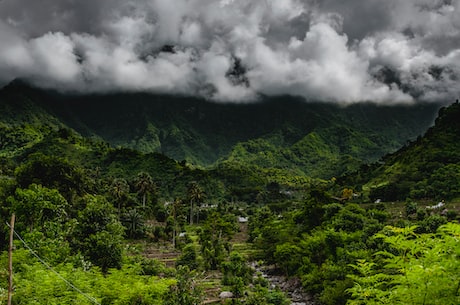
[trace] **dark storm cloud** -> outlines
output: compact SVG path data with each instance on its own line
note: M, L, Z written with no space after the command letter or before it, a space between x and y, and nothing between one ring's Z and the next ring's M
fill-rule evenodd
M205 96L214 100L247 101L256 99L258 95L294 94L310 99L341 102L371 101L385 103L452 99L459 95L460 64L460 0L254 0L140 0L136 1L102 0L44 0L40 1L4 0L0 2L0 82L4 84L15 78L27 79L40 86L87 92L100 92L112 90L137 90Z
M29 37L40 36L48 32L61 32L68 34L75 32L85 32L95 34L101 34L101 26L105 20L120 9L123 1L113 0L100 0L96 1L82 0L43 0L39 1L19 0L3 0L0 4L0 18L9 23Z
M393 1L369 0L349 0L345 1L331 0L317 1L318 10L325 12L334 12L339 14L343 19L343 30L347 35L351 41L356 39L360 40L367 36L377 32L389 30L392 24L392 12L394 8Z

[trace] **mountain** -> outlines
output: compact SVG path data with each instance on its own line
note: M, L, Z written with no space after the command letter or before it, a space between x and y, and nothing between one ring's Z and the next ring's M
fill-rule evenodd
M424 135L409 143L399 150L382 158L379 162L372 165L362 167L356 176L352 174L348 183L361 184L363 189L372 200L381 199L385 201L403 200L407 198L418 199L428 199L449 200L460 197L460 105L458 101L454 104L440 109L434 125Z
M288 96L265 98L258 103L244 104L224 104L188 97L155 95L144 93L117 93L101 95L71 95L37 89L17 81L0 90L1 117L4 139L1 149L3 154L8 153L14 146L24 147L41 139L46 132L66 126L85 136L101 139L116 147L132 148L143 153L161 153L177 160L184 160L199 166L209 166L216 163L230 163L255 166L267 169L273 168L294 174L327 178L354 170L363 162L372 162L389 152L395 151L410 139L414 139L431 125L439 105L431 104L380 106L373 104L358 104L347 106L323 103L307 103L302 99Z

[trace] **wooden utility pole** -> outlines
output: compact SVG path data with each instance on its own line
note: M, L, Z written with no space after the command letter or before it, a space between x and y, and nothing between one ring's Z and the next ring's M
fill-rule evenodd
M10 233L9 254L9 265L8 269L9 273L9 277L8 296L8 305L11 305L12 300L13 284L13 246L14 230L15 218L15 214L13 213L11 218L10 227Z

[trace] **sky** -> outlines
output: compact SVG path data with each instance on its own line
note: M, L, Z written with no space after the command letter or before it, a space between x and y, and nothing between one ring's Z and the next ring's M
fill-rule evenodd
M231 102L248 102L256 100L261 96L292 95L304 97L308 101L351 103L369 101L377 103L451 102L460 96L460 0L138 0L134 1L118 0L0 0L0 86L19 78L26 80L39 87L55 89L66 92L99 93L118 91L140 91L197 96L216 101Z

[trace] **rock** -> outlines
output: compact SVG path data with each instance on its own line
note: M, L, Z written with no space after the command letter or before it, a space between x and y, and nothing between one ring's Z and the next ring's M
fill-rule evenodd
M234 298L233 297L233 293L228 291L224 291L219 294L219 298L224 299Z
M259 273L259 276L261 276L268 281L271 289L280 289L287 294L291 301L290 305L316 305L318 304L311 295L303 291L302 284L299 278L293 277L290 278L276 274L275 266L264 266L259 264L255 262L251 266L255 271Z

